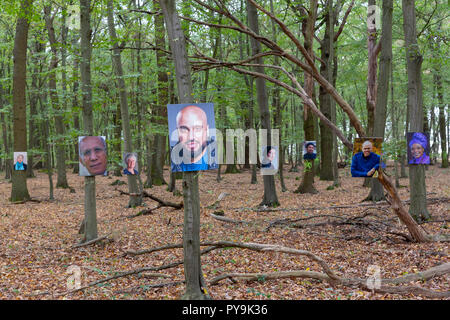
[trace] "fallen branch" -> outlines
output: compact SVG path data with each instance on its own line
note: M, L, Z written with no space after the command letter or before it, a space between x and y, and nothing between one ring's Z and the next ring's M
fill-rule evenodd
M184 263L184 259L180 261L177 261L169 264L158 267L145 267L124 272L120 272L112 276L92 282L82 287L61 293L54 295L54 297L57 297L70 294L87 289L88 288L106 282L123 277L142 273L148 271L159 271L165 269L173 268L178 266ZM201 251L201 255L205 254L217 248L215 247L210 247Z
M176 204L176 203L169 202L158 198L158 197L155 196L150 194L144 190L142 193L143 194L131 194L118 189L114 189L124 195L134 195L138 196L142 195L143 196L151 199L157 202L162 206L160 207L172 207L176 209L182 209L183 207L183 203Z
M159 204L159 205L153 208L147 209L142 210L137 213L133 215L129 215L128 218L132 218L144 215L149 215L153 213L156 210L162 207L163 206Z
M217 215L212 213L210 213L210 215L211 217L220 221L227 222L227 223L240 224L248 224L249 222L238 220L236 220L222 216Z
M107 239L108 235L100 237L99 237L86 242L80 243L73 246L71 247L73 248L77 248L87 246L101 241Z
M348 278L332 279L325 273L310 271L297 270L295 271L284 271L268 273L229 273L220 275L209 281L209 285L215 285L225 279L230 279L234 282L238 279L246 281L263 281L288 278L309 278L321 281L326 281L334 285L339 284L346 286L357 286L365 290L372 291L379 293L400 294L410 294L421 295L433 298L443 298L450 297L450 291L439 292L416 286L394 287L382 285L378 288L367 287L367 279L354 279ZM434 277L445 275L450 272L450 263L446 263L441 265L434 267L424 271L393 279L380 279L380 284L397 284L420 280L428 280Z

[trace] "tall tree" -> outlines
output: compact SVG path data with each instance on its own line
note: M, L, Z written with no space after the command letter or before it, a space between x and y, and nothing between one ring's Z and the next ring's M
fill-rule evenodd
M133 151L129 117L127 91L125 83L120 51L117 35L115 29L113 11L113 0L108 0L108 27L111 41L113 46L112 55L114 70L116 76L116 80L119 92L120 102L121 118L124 142L124 151L125 153ZM127 175L128 184L130 196L129 203L129 207L134 207L142 204L142 198L139 194L140 192L137 180L137 175Z
M91 27L91 17L90 13L91 7L91 0L80 0L80 27L81 39L80 43L81 53L81 61L80 66L81 72L81 88L82 96L83 118L84 134L91 136L94 134L93 123L92 93L91 74L91 63L92 49L91 36L92 32ZM95 176L84 176L85 195L84 207L85 215L81 228L84 233L82 242L96 239L98 234L97 227L96 202L96 191Z
M45 19L52 55L50 66L49 79L48 83L50 91L50 97L55 115L55 125L57 137L55 140L56 144L56 162L58 175L56 186L58 188L68 188L69 186L67 181L65 160L66 160L64 140L64 131L63 117L62 115L63 111L60 105L57 88L56 71L58 67L58 49L59 43L57 42L56 35L53 23L54 15L52 16L50 5L46 5L44 8Z
M314 56L313 51L313 44L315 28L315 24L317 15L317 0L309 0L309 10L303 7L301 11L305 18L302 23L302 31L304 38L304 49L312 60ZM313 194L318 192L314 186L314 174L315 161L311 159L304 160L304 169L301 183L295 192L298 193L311 193ZM315 119L314 113L312 112L307 104L304 104L303 115L304 122L303 123L303 127L306 141L311 141L316 140L314 127ZM305 73L305 92L309 97L313 98L314 90L314 80L312 74L308 73Z
M158 78L157 87L157 92L158 96L155 114L155 121L158 125L154 138L152 155L153 159L151 169L151 180L154 185L159 185L166 184L163 174L163 168L165 159L167 135L161 132L166 131L167 121L168 87L167 62L166 54L164 51L166 46L165 41L164 17L160 13L154 16L155 28L155 46L161 50L156 50L157 78ZM155 12L160 10L159 0L153 0Z
M393 5L392 0L383 0L382 15L382 33L380 43L381 48L379 68L379 75L377 81L377 86L375 103L374 124L373 132L374 136L384 138L385 134L387 108L387 104L389 93L389 88L390 72L392 60L392 17ZM371 179L371 190L366 200L379 201L385 199L383 188L378 179Z
M423 59L417 41L415 4L415 0L402 0L403 23L406 51L406 57L408 81L407 92L407 105L409 117L409 132L423 132L423 107L421 67ZM417 165L410 165L409 169L410 193L411 202L409 212L416 221L426 220L431 218L427 208L425 174L425 165L421 164Z
M198 172L183 172L184 221L183 232L184 268L186 291L182 298L199 300L209 298L206 291L206 285L202 271L200 257L200 202L199 195ZM185 39L176 8L175 0L161 0L160 4L163 12L167 30L175 68L179 100L180 103L192 103L192 83L189 64L187 55Z
M271 144L272 138L270 113L268 104L267 91L265 79L258 77L256 80L257 100L259 108L261 124L261 129L267 129L268 136L267 137L267 142ZM278 206L279 202L277 196L274 175L263 175L264 189L264 196L261 205L272 206ZM247 0L247 12L249 27L255 34L259 34L258 16L256 7ZM253 56L261 53L261 45L256 39L252 38L250 39ZM260 66L255 66L254 68L256 72L264 74L264 67ZM255 61L257 65L263 65L263 59L259 56Z
M22 0L18 16L15 35L13 57L14 55L13 80L13 134L14 138L13 147L14 152L27 152L27 129L26 90L27 51L27 47L28 33L32 7L32 0ZM12 170L12 187L10 200L14 202L30 200L30 196L27 188L26 171Z
M320 74L330 82L332 82L333 70L334 44L334 17L333 2L332 0L328 0L326 4L325 13L324 11L325 27L324 38L320 41L321 57ZM322 152L320 156L321 165L320 172L320 180L334 181L333 160L333 152ZM320 110L327 118L332 119L332 115L333 101L330 95L321 87L319 89L319 98ZM320 121L320 142L321 150L333 150L333 132L324 124Z

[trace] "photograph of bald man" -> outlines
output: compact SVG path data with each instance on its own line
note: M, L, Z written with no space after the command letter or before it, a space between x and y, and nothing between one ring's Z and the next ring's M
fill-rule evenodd
M352 160L351 167L351 173L352 177L372 177L375 171L379 169L381 156L374 152L374 143L373 139L364 139L364 141L362 144L362 151L354 153ZM358 143L355 140L354 146L357 148Z
M79 139L79 162L80 166L79 175L84 176L107 175L107 148L105 138L104 136L80 136Z
M189 171L195 171L217 169L218 165L215 161L214 154L215 150L207 147L215 140L215 136L209 133L215 128L213 103L203 103L201 104L178 104L168 105L168 116L170 137L171 153L171 166L172 172Z

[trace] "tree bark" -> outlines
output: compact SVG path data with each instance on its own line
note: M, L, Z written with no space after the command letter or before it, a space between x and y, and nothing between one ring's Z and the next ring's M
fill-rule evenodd
M313 43L317 10L317 0L310 0L309 11L304 13L308 16L302 23L302 32L305 39L304 46L305 50L310 57L314 57L313 50ZM295 192L298 193L309 193L313 194L318 193L314 185L315 165L315 160L304 160L304 166L302 180L299 186ZM304 104L303 114L304 112L304 121L303 126L305 137L305 141L314 141L315 140L314 126L315 118L308 105ZM312 75L308 73L305 73L305 89L306 95L312 99L314 91L314 80Z
M58 52L57 47L58 45L53 24L53 17L51 17L51 6L45 6L44 9L46 26L51 48L52 56L49 70L48 83L50 91L50 96L55 115L55 126L57 137L55 140L56 146L56 163L58 176L56 186L58 188L70 188L67 181L65 160L66 160L64 141L64 128L62 112L63 112L60 105L58 95L56 77L56 70L58 66Z
M378 82L376 91L374 127L373 135L384 139L386 122L387 104L389 93L389 88L390 72L392 61L392 17L393 5L392 0L383 0L382 17L382 34L380 42L381 47ZM377 201L385 200L383 188L378 179L371 178L371 190L366 200Z
M183 172L184 221L183 232L184 267L186 290L182 298L197 300L210 298L207 293L206 286L202 271L200 257L200 205L198 181L198 172ZM176 9L175 0L161 0L160 4L163 12L173 58L175 66L177 84L180 103L192 103L192 83L184 36Z
M80 43L81 51L81 62L80 66L81 72L81 87L82 95L83 117L84 134L92 136L94 132L93 125L92 90L91 79L91 67L90 67L92 51L91 36L90 13L91 0L80 0L80 15L81 39ZM84 235L81 242L89 241L98 238L96 207L96 193L95 176L84 176L85 194L84 208L85 216L81 226L84 231Z
M270 113L268 104L266 83L264 79L258 77L256 81L257 99L259 107L261 123L261 129L267 129L268 134L267 141L270 145L272 140L271 136L271 128ZM272 207L280 205L277 196L274 175L263 175L264 191L263 199L260 205L264 205ZM247 0L247 14L250 29L257 34L259 34L258 17L256 7ZM251 46L253 55L259 54L261 51L261 44L253 38L250 38ZM255 71L264 74L264 68L258 66L254 67ZM264 64L261 57L255 60L257 64Z
M14 152L27 152L27 131L26 92L26 77L27 55L27 45L29 25L30 24L29 17L31 18L32 0L22 0L16 27L13 55L14 56L13 79L13 131L14 139L13 148ZM30 197L27 186L26 171L12 170L12 179L11 202L28 201Z
M122 126L124 141L124 152L133 152L131 131L130 129L129 112L128 108L127 91L125 83L119 46L117 36L115 29L113 13L113 0L108 0L108 27L111 41L113 44L112 56L114 71L117 78L117 86L119 91ZM142 204L142 198L138 195L140 192L136 175L127 175L128 185L130 196L128 207L135 207Z
M158 131L166 131L167 121L168 88L167 62L166 55L167 54L160 50L156 50L156 61L158 73L157 91L158 93L158 101L155 112L157 117L155 122L159 124ZM159 186L168 183L164 180L163 169L165 159L166 145L166 135L161 132L157 132L154 136L153 151L154 159L151 170L152 184ZM155 15L155 43L158 48L166 49L165 39L164 17L160 15ZM159 2L158 0L154 0L154 11L160 10Z
M334 49L334 21L333 2L332 0L328 0L324 18L326 27L325 28L324 37L321 43L321 58L320 73L327 81L332 82ZM322 122L320 122L320 142L321 150L323 150L320 155L320 180L330 181L334 181L333 158L333 152L329 152L333 149L333 132ZM332 98L321 86L319 89L319 98L320 110L328 119L332 120Z
M441 168L448 168L449 166L447 147L446 125L445 120L445 108L446 106L444 100L443 93L442 78L440 73L440 69L436 70L437 74L435 74L434 79L437 91L439 106L439 130L441 145Z
M423 107L422 90L421 67L423 59L417 43L415 8L415 0L402 0L403 22L403 26L405 37L408 83L408 91L407 102L409 113L409 130L412 132L423 132ZM410 191L411 203L409 212L417 221L430 219L431 217L428 211L426 201L425 165L409 165L410 185Z

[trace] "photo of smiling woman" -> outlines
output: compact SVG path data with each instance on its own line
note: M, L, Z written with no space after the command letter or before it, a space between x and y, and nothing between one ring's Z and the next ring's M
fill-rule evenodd
M135 175L139 174L137 166L137 154L135 153L125 153L124 156L124 162L125 166L123 172L123 174L130 175Z
M414 132L407 133L408 157L408 164L430 164L429 149L429 137L428 133Z
M107 175L107 148L106 141L104 136L80 136L79 139L79 163L80 167L79 174L80 176L84 176Z

